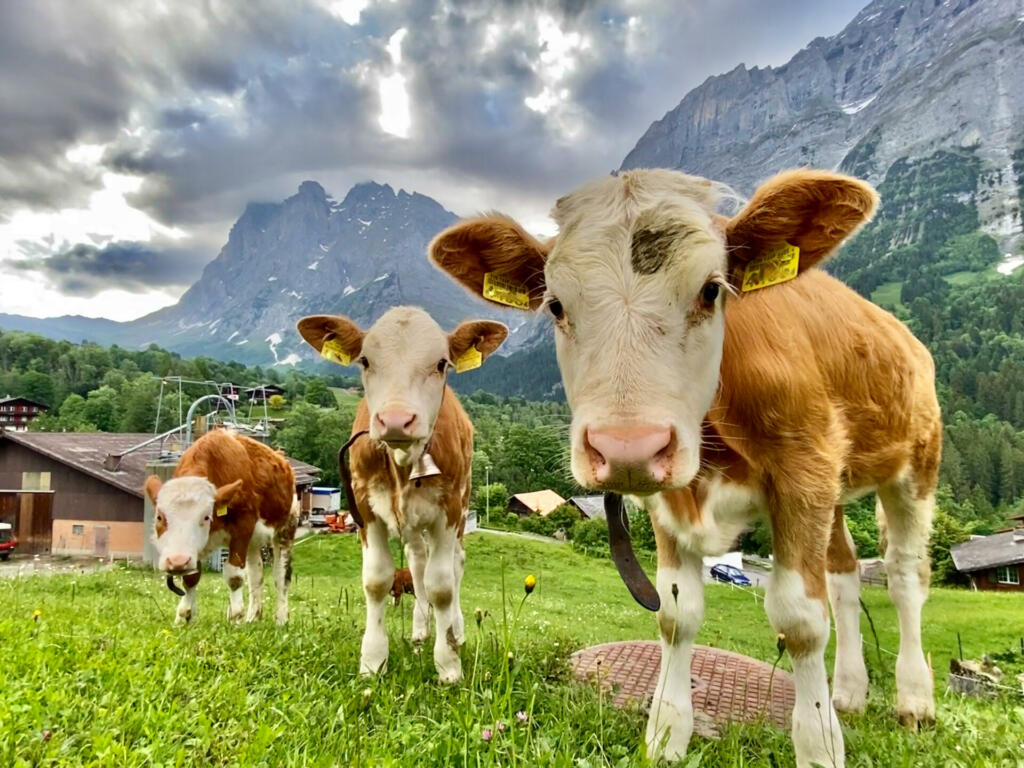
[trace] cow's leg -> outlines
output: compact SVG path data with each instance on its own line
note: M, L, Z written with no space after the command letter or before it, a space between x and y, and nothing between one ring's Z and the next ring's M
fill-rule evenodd
M251 540L251 534L244 537L240 535L233 536L229 544L229 557L224 566L223 575L229 590L229 603L227 613L227 621L235 621L241 619L244 611L244 602L242 588L245 581L245 571L248 547Z
M672 761L685 754L693 729L693 715L691 693L691 657L693 640L703 618L704 604L701 557L695 553L680 550L674 535L660 527L652 515L658 554L657 587L661 603L658 614L661 648L661 662L658 681L651 703L645 741L649 758L662 757Z
M466 556L461 534L457 538L454 554L454 579L453 602L453 613L455 624L455 633L458 644L462 645L465 641L464 618L461 608L460 594Z
M297 517L289 524L275 532L273 542L273 569L276 593L276 605L275 620L277 624L284 625L289 619L288 595L292 574L292 556Z
M836 645L832 700L837 710L848 712L864 712L868 688L868 677L864 661L860 630L860 574L853 541L846 526L842 507L838 506L835 512L828 550L827 569L827 585L836 629Z
M878 488L879 517L883 519L886 537L885 561L889 593L898 613L900 625L900 647L896 663L897 713L902 724L915 729L919 724L933 723L935 719L932 672L925 659L921 639L921 613L930 582L930 567L928 546L934 507L934 497L930 490L920 498L912 482L900 482Z
M422 531L412 531L409 540L404 547L413 582L414 594L412 637L413 643L422 643L429 637L429 631L430 605L425 586L424 577L427 559L427 547Z
M793 665L796 700L792 716L792 735L798 768L810 768L817 765L840 768L845 764L843 735L829 693L824 654L830 632L826 593L826 554L834 506L794 509L784 503L772 509L774 568L766 592L765 606L768 617L776 631L782 635Z
M448 525L446 517L441 517L432 530L425 575L426 594L435 615L435 631L434 660L441 683L457 683L462 677L461 662L454 609L458 604L455 598L455 579L454 566L455 550L458 542L456 529Z
M362 576L366 605L366 625L361 648L360 674L371 675L386 669L388 654L388 639L385 627L385 604L394 579L395 568L388 542L387 526L379 520L374 519L366 523L362 531L363 555Z
M185 575L182 580L184 585L185 593L181 598L177 607L175 623L181 624L189 622L196 617L197 611L197 602L196 589L201 577L201 565L196 572Z
M261 618L263 606L263 589L264 571L261 546L256 537L252 537L247 553L246 566L248 585L248 608L246 614L246 621L251 622Z

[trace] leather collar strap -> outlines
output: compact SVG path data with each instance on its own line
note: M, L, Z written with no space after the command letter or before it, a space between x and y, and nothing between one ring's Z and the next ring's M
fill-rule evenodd
M367 434L369 430L363 430L351 436L349 440L343 445L339 452L338 458L340 474L345 492L350 514L359 528L364 528L365 525L357 506L349 467L347 459L347 452L357 439Z
M658 611L661 605L658 593L636 559L632 546L628 525L628 520L621 495L613 493L604 493L604 505L609 535L609 541L612 558L622 579L633 597L641 606L651 611Z

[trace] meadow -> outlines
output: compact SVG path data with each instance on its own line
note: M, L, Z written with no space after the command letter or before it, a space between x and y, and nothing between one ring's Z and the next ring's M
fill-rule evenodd
M569 545L477 532L467 539L468 559L461 600L468 634L463 656L465 682L451 688L438 685L429 649L420 656L410 644L411 600L388 612L391 652L388 672L373 679L356 676L363 615L358 544L352 536L317 536L301 542L296 550L291 623L280 629L270 621L232 627L225 624L226 590L218 575L207 574L199 588L199 617L187 627L171 625L176 600L154 573L125 567L71 575L0 579L0 670L0 765L9 766L592 766L643 766L643 712L610 708L605 695L574 681L567 660L573 650L602 641L656 638L655 620L631 601L609 561L574 553ZM866 620L862 618L872 690L867 714L843 717L849 766L1018 766L1024 763L1024 699L1010 694L987 700L968 700L944 691L946 673L960 631L966 657L1015 648L1024 629L1024 596L934 589L924 612L924 644L935 666L939 724L916 734L899 728L893 715L893 651L898 647L895 614L883 589L868 587L863 593L883 650L877 650ZM775 661L775 638L764 616L760 591L706 586L707 617L697 641ZM787 766L794 760L788 734L763 725L730 727L716 742L695 737L683 766ZM538 587L526 597L522 579L532 572Z

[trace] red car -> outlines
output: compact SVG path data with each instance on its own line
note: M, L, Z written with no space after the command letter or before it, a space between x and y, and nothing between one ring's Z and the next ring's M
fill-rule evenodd
M12 525L8 523L0 523L0 560L6 561L18 546L18 539L13 535Z

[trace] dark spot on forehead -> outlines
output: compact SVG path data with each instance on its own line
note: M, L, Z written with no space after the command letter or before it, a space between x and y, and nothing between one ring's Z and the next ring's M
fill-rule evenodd
M650 217L640 216L632 235L631 248L631 264L636 273L644 275L654 274L669 262L682 241L697 231L683 223L669 221L649 222L643 220Z

